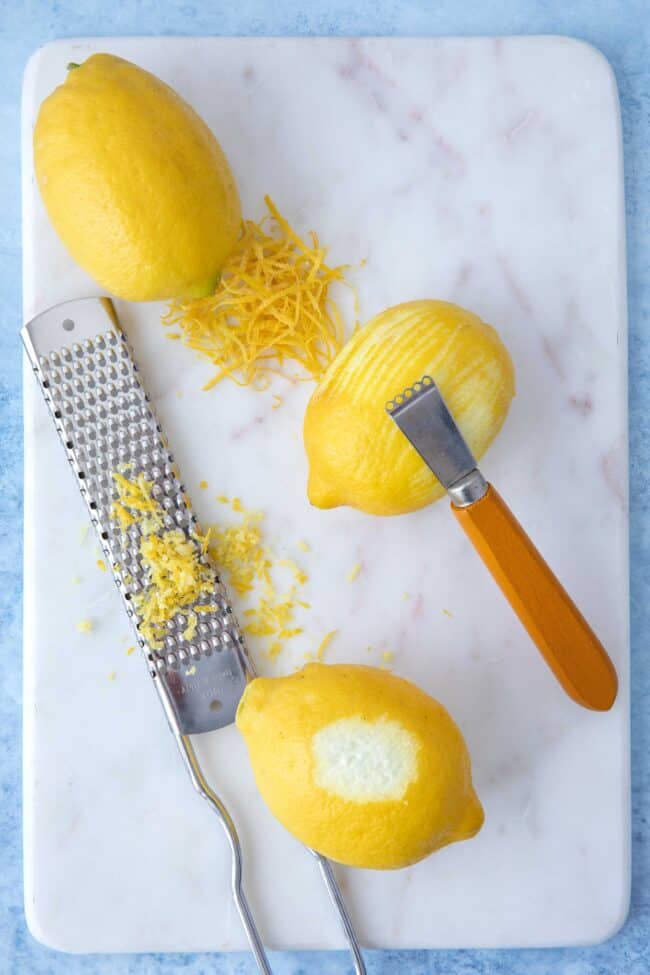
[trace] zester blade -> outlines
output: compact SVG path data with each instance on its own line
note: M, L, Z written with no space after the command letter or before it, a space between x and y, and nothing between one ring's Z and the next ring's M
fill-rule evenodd
M396 424L438 479L447 490L476 469L476 462L444 400L431 376L425 375L418 381L398 394L386 404L386 410Z
M199 613L195 636L186 640L187 614L195 610L191 605L167 622L162 648L148 645L139 630L140 619L133 598L146 585L145 572L140 556L140 530L135 523L124 532L111 517L111 505L118 498L113 473L122 465L129 465L129 478L142 473L153 485L152 492L163 508L165 529L181 529L201 554L197 523L160 425L138 375L138 369L110 298L87 298L65 302L40 314L21 330L24 344L95 528L154 681L167 709L170 704L183 734L207 732L232 723L251 668L246 653L243 637L221 580L208 604L216 608Z

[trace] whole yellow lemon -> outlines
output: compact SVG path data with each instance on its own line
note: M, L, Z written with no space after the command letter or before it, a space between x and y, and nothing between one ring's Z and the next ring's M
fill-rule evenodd
M65 81L41 105L34 133L34 162L39 187L51 221L73 258L103 287L121 298L142 301L209 294L214 289L219 273L238 237L241 215L236 184L223 151L205 123L170 87L148 72L127 61L108 54L96 54L69 72Z
M309 463L308 499L320 509L346 505L376 515L395 515L419 509L445 494L442 486L386 413L384 404L426 374L432 375L476 459L480 458L501 428L515 392L514 371L510 355L494 328L469 311L444 301L422 300L391 307L371 320L352 337L329 367L309 401L304 420L304 441Z
M469 753L459 729L441 705L412 684L385 671L366 666L313 664L286 678L256 678L245 690L235 720L246 741L257 785L270 810L285 827L305 844L333 860L353 866L377 869L400 868L416 862L449 843L473 837L483 824L483 811L472 785Z

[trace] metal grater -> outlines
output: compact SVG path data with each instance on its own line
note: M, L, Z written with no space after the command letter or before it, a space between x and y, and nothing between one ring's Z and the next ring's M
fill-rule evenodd
M242 888L241 850L235 826L227 810L205 779L188 735L213 731L233 722L241 695L254 670L223 584L219 580L211 602L217 609L199 613L195 634L189 641L184 635L192 607L168 621L162 647L150 647L139 632L140 619L133 599L145 582L140 556L140 528L134 524L124 531L111 518L111 505L118 497L112 473L127 464L129 478L142 473L153 483L152 493L164 510L165 529L181 529L195 546L203 562L197 523L166 440L138 374L138 369L109 297L71 300L41 313L22 330L23 341L95 527L166 714L196 791L212 806L227 833L233 860L232 883L233 896L260 971L271 975L270 965ZM365 968L358 943L329 862L314 853L354 957L355 971L363 975Z

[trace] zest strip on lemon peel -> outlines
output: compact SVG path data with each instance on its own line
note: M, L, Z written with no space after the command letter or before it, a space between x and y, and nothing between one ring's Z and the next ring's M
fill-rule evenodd
M239 241L225 264L215 293L206 297L173 300L162 320L164 325L176 327L181 333L183 344L207 357L217 368L216 375L203 388L210 389L227 376L239 385L267 389L274 372L286 376L285 368L288 361L298 362L307 378L319 379L344 343L344 326L338 306L329 295L330 285L336 282L344 284L347 266L332 267L325 262L326 252L312 230L309 243L296 233L269 197L264 197L269 213L258 223L249 219L243 222Z

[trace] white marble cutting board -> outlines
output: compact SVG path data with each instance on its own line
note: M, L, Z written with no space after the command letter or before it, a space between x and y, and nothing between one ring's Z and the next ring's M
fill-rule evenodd
M279 381L267 395L224 386L203 394L210 367L162 335L159 305L117 305L203 523L223 514L215 496L223 491L267 512L267 532L277 552L297 558L308 572L306 630L273 665L252 648L264 673L284 673L301 664L326 630L340 629L326 660L381 663L384 649L394 652L393 669L419 684L447 705L467 736L487 823L477 840L448 848L410 870L389 873L337 870L364 944L377 947L546 945L594 942L614 933L626 916L629 884L629 759L625 270L619 108L611 68L594 49L570 39L549 37L497 39L112 39L57 42L38 51L27 67L24 100L24 319L54 303L98 291L56 240L34 186L30 142L37 105L64 77L66 64L103 49L137 61L177 88L211 125L235 167L246 215L261 216L263 195L268 192L298 229L316 228L335 262L352 263L364 320L391 303L433 296L464 304L498 327L514 357L519 391L504 430L482 464L593 623L617 663L622 692L611 714L583 711L562 693L443 503L410 516L381 521L350 510L311 511L306 499L300 417L311 388ZM190 788L141 659L124 653L132 639L110 577L97 569L94 538L81 539L84 509L30 374L25 375L25 869L27 914L32 933L51 946L74 951L241 949L245 942L229 898L227 849L218 826ZM266 942L275 948L337 948L343 942L310 856L269 816L255 792L243 745L232 727L199 742L209 773L240 825L246 857L246 882ZM78 634L76 623L93 618L93 634ZM357 560L364 566L355 583L345 575ZM271 392L284 398L274 410Z

